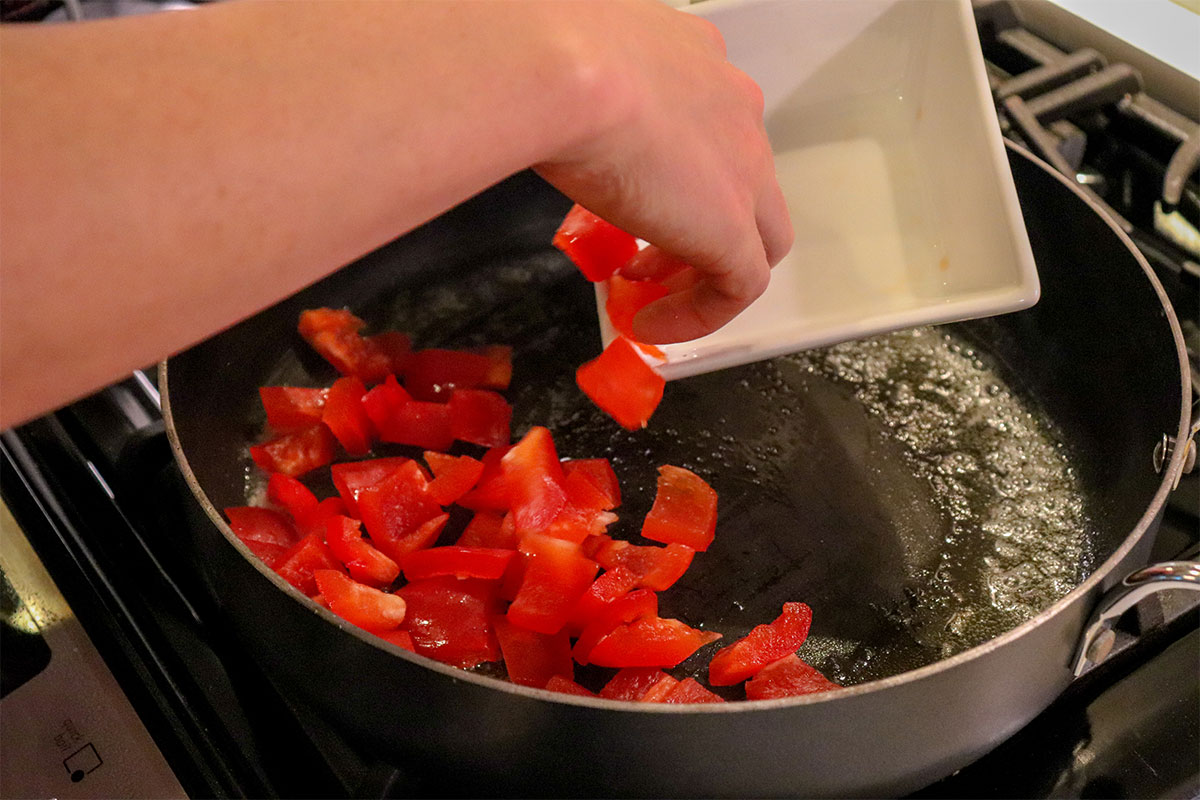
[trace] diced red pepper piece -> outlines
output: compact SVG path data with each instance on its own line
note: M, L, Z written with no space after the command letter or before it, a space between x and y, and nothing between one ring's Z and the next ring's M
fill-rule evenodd
M470 352L462 350L427 349L414 352L409 357L405 373L405 386L415 399L426 401L447 401L454 389L506 388L511 374L511 365L505 370L510 350L497 350L487 354ZM498 357L502 363L497 364Z
M598 642L620 625L629 623L644 617L658 617L658 598L654 592L640 588L606 604L592 618L582 630L572 650L574 658L582 665L587 665L592 650Z
M379 483L361 489L357 497L359 515L375 547L398 563L402 562L407 554L430 544L435 540L444 519L432 531L424 524L445 516L440 505L428 495L426 475L415 461L407 461Z
M412 637L406 630L399 629L388 631L371 631L378 637L399 647L410 651L415 652L415 648Z
M580 366L576 372L576 381L581 390L600 408L627 430L643 429L662 399L666 381L639 356L635 348L622 336L612 341L598 357Z
M566 493L562 486L564 477L550 431L543 427L535 426L502 457L501 473L508 490L510 505L518 533L539 531L552 522L566 503Z
M392 425L392 417L404 404L412 400L411 396L398 382L395 375L388 375L382 382L369 390L362 399L362 405L376 432L382 435L382 431Z
M365 367L357 376L369 384L384 380L388 374L403 375L411 353L411 338L402 332L388 331L366 338L368 356Z
M717 493L701 478L688 470L669 465L659 467L656 499L642 526L641 535L653 541L682 544L702 553L714 539L717 519Z
M711 703L724 703L725 699L706 688L692 677L687 677L681 681L663 698L662 702L670 704Z
M580 631L594 620L611 603L637 587L637 576L621 565L602 573L578 600L569 620L571 630Z
M527 534L520 541L520 551L524 556L524 572L520 587L508 610L508 619L515 624L540 633L553 634L561 630L570 616L579 598L589 588L598 569L597 564L583 556L578 545L566 541L537 534Z
M257 465L265 471L279 473L293 477L297 477L319 467L327 465L333 461L335 449L335 440L331 432L322 423L305 429L285 434L260 445L249 447L250 454Z
M480 511L475 513L455 544L464 547L479 547L508 549L515 550L518 544L515 529L511 525L506 529L504 525L504 516L497 512Z
M606 302L606 311L613 326L618 332L632 340L636 340L633 331L633 319L637 312L650 303L666 296L669 292L668 288L662 284L651 280L630 280L618 275L614 275L608 279L608 294Z
M489 365L482 386L486 388L502 390L507 389L510 385L513 371L512 362L513 351L511 346L503 345L487 345L473 350L488 359Z
M705 645L720 638L722 634L693 628L678 620L653 617L643 617L631 623L619 626L597 643L592 649L588 657L590 662L599 666L618 667L674 667Z
M594 510L605 511L611 508L607 495L594 484L589 477L578 471L574 471L568 474L564 472L565 477L563 487L567 497L567 505L576 509L592 511Z
M568 502L551 523L543 528L542 532L547 535L573 542L581 543L590 536L604 533L609 525L619 518L610 512L576 506Z
M559 693L583 696L596 697L597 695L576 682L561 675L554 675L546 682L545 689Z
M609 460L605 458L596 458L592 459L575 459L563 461L562 465L566 478L569 482L573 475L580 474L588 480L605 499L605 504L596 506L601 510L611 510L620 506L621 502L621 495L618 480Z
M273 567L281 558L300 538L294 526L284 515L271 509L249 506L243 507L231 507L224 510L234 534L246 545L248 549L268 566Z
M348 376L357 374L367 357L365 341L359 333L366 323L345 309L318 308L303 311L299 316L298 330L301 336L324 358L342 374Z
M401 597L360 583L339 571L318 569L314 573L314 578L321 595L331 611L354 625L372 631L382 631L396 628L404 621L406 613L406 601Z
M639 702L654 703L661 703L666 702L666 698L673 692L678 685L679 681L672 676L664 673L662 677L645 691L639 699Z
M304 537L285 553L274 566L274 570L289 583L310 598L320 592L313 576L316 570L328 569L340 571L344 568L330 550L321 535L315 533Z
M558 675L564 677L573 676L574 666L571 655L571 646L566 632L549 635L528 630L512 624L503 616L497 616L493 621L496 635L509 678L513 682L524 686L544 687L551 677Z
M372 425L361 403L367 389L358 377L344 377L335 381L330 388L323 413L322 420L331 431L348 454L354 456L364 455L371 449Z
M509 445L490 448L482 458L484 469L475 489L460 498L457 504L473 510L508 511L511 504L511 495L507 481L502 471L503 457L513 448Z
M432 450L447 450L453 444L448 407L442 403L422 402L412 399L408 392L400 386L393 375L389 375L384 382L371 389L363 399L363 408L382 441L416 446Z
M444 506L450 505L475 486L483 472L484 466L482 462L468 456L454 456L432 451L425 451L424 457L434 476L428 487L428 491L435 501Z
M793 653L786 656L762 668L757 675L746 683L746 695L748 700L762 700L822 692L842 688Z
M473 578L495 580L502 577L511 560L517 555L517 551L509 549L458 546L453 545L422 549L410 553L402 563L404 575L410 581L448 575L460 578Z
M647 693L665 680L672 677L658 668L623 668L617 672L599 692L599 696L606 699L636 701L641 701Z
M438 577L409 583L396 592L408 602L406 628L411 635L416 652L450 665L469 669L481 663L499 660L500 652L491 620L499 609L493 582L470 579L461 580L451 577Z
M267 424L278 433L286 433L310 427L320 422L328 391L326 388L308 388L284 386L259 387L260 398L266 414Z
M395 561L382 553L362 537L360 521L342 516L336 516L328 519L326 523L326 541L331 551L346 567L353 579L368 585L378 587L390 585L400 575L400 569Z
M623 267L638 250L636 238L577 204L570 209L552 239L552 244L566 255L590 282L605 280Z
M322 499L314 510L305 516L302 521L298 521L297 525L303 535L315 534L324 537L326 521L330 518L336 516L347 516L347 511L345 505L341 498L336 496Z
M482 389L455 389L447 402L451 433L454 439L488 447L508 445L511 438L511 426L512 408L502 396L493 391Z
M334 484L347 509L349 516L359 517L357 498L362 490L383 481L411 459L400 457L389 457L353 462L342 462L331 466L331 476Z
M807 638L812 620L812 611L806 604L795 602L784 603L781 615L771 623L759 625L752 629L748 635L721 649L712 659L709 666L709 682L715 686L727 686L736 684L752 677L767 665L797 650Z
M316 512L319 502L317 498L310 489L298 480L292 477L276 473L268 478L267 491L268 499L273 503L284 508L298 524L304 522Z
M660 591L670 588L686 571L692 562L695 553L690 547L676 543L669 544L665 547L636 545L620 540L613 540L600 547L593 558L606 569L610 570L618 566L623 566L635 575L638 586Z

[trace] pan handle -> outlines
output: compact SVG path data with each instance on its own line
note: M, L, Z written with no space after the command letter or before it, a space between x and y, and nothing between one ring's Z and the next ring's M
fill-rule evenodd
M1106 593L1100 600L1090 616L1077 652L1073 670L1076 678L1105 659L1111 651L1116 638L1113 626L1121 615L1145 597L1165 590L1178 589L1200 591L1200 561L1171 561L1154 564L1133 572Z

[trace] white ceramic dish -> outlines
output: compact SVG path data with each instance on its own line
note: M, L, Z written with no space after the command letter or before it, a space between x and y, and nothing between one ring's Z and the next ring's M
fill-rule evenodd
M730 60L758 81L766 97L766 124L796 235L792 252L775 268L768 291L726 327L699 340L662 347L669 360L659 368L666 378L673 379L891 330L1011 312L1033 305L1040 295L1037 275L989 91L969 0L706 0L687 9L715 22L726 39ZM607 289L599 283L597 293L604 344L615 336L603 310Z

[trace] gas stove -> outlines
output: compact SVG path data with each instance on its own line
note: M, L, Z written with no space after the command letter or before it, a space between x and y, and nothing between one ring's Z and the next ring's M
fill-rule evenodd
M317 714L246 657L200 575L173 544L182 525L194 524L193 501L169 452L152 369L145 369L99 393L0 436L4 640L0 653L0 796L409 797L453 793L446 776L425 775L418 765L380 763L351 746ZM1195 175L1200 158L1200 90L1195 78L1048 3L976 0L976 18L1001 125L1006 134L1075 180L1108 209L1153 265L1180 317L1194 364L1200 346L1198 307L1200 192ZM918 797L1200 797L1200 612L1168 593L1145 602L1122 623L1115 655L1080 678L1042 715L980 760L914 795ZM1195 559L1200 551L1200 478L1193 472L1173 495L1154 548L1153 560ZM154 3L60 3L26 0L4 3L5 18L74 17L143 10Z

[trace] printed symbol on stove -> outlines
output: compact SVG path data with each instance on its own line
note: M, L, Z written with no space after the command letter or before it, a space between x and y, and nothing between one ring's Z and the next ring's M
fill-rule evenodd
M64 759L63 763L70 775L71 781L77 783L83 780L85 776L96 769L103 763L94 746L90 742Z

